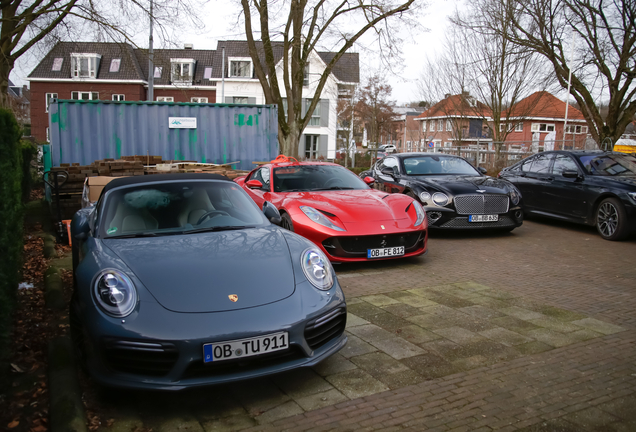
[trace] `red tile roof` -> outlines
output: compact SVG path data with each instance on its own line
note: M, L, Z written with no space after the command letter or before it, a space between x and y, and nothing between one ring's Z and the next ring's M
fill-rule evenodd
M566 103L557 98L549 92L544 91L540 91L534 93L516 104L511 113L511 117L537 117L561 119L565 118ZM584 120L583 114L577 109L571 105L568 109L568 119L577 119Z
M452 95L442 100L415 118L417 119L422 118L455 116L468 117L477 117L481 118L490 116L490 109L485 105L470 96L466 97L462 95Z

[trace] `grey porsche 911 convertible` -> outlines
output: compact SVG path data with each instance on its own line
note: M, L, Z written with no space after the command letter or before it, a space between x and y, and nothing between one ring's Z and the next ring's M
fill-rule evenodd
M80 361L96 381L106 386L172 390L252 378L301 367L313 366L345 346L346 303L331 264L318 247L304 238L274 225L281 222L277 209L266 202L262 212L240 187L225 177L211 174L167 174L116 179L107 184L95 205L77 212L71 226L74 286L70 310L71 334Z

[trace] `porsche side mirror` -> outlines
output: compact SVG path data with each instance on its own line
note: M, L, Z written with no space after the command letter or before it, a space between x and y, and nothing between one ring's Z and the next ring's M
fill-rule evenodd
M250 180L246 182L247 187L251 189L259 189L263 187L263 184L258 180Z
M485 175L487 172L487 170L485 168L481 167L477 167L477 169L480 173Z
M279 212L275 206L271 202L265 201L262 209L263 213L270 222L276 225L280 225L282 219Z
M562 171L562 176L566 178L575 178L573 179L579 178L579 174L578 171L574 170L566 170Z
M375 180L374 178L370 176L365 176L363 180L366 184L370 186L371 185L375 182Z
M83 240L87 238L90 231L90 222L89 217L91 212L86 209L80 209L74 216L71 222L71 235L72 239Z

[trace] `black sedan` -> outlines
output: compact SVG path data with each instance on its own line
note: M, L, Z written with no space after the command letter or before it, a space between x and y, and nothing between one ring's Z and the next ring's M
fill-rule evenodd
M608 240L620 240L626 238L636 227L636 158L630 155L613 152L591 151L552 151L542 153L529 157L502 171L498 177L508 180L517 186L524 198L524 209L526 213L595 226L602 237Z
M520 193L510 182L486 176L483 168L477 169L461 157L443 154L429 153L401 153L387 156L377 163L373 169L374 187L389 193L403 193L416 198L421 202L427 213L428 223L431 228L450 229L494 229L510 231L523 223L523 213Z

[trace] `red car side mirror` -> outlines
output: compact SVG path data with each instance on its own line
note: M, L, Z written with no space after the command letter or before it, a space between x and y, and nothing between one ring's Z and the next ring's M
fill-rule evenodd
M263 187L263 184L258 180L250 180L245 183L246 184L248 188L254 189L258 189Z
M373 177L367 176L362 180L368 185L372 185L375 181L375 179Z

